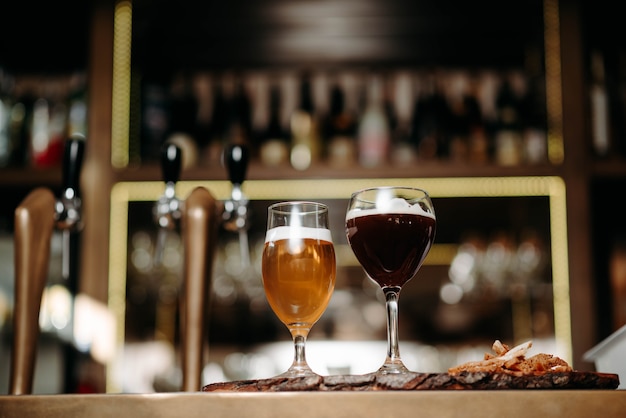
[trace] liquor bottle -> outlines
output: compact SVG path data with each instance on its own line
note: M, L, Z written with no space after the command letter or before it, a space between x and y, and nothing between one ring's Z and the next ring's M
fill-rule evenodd
M177 145L182 150L182 165L183 169L193 167L197 165L199 158L199 149L196 135L198 116L198 102L194 94L190 77L186 74L177 74L173 80L170 87L169 102L169 121L168 132L166 135L166 142Z
M9 130L10 142L12 145L12 164L19 166L23 166L27 165L29 157L29 149L31 134L30 129L35 98L29 88L25 88L16 82L14 95L15 99L10 110L10 121Z
M327 139L327 158L330 165L340 167L350 166L356 163L356 146L355 142L356 130L356 116L347 108L345 92L339 80L335 80L330 91L330 107L327 120L325 124L324 135Z
M83 72L79 72L72 75L69 82L68 107L68 126L67 131L68 137L79 134L87 138L87 90L86 77Z
M169 95L165 80L160 80L142 79L141 102L140 150L141 160L154 162L159 161L161 153L162 146L166 139L169 131Z
M598 51L593 51L591 55L591 81L590 92L591 132L592 148L596 156L602 158L608 157L611 152L611 143L609 113L609 103L605 80L605 75L604 58L602 53Z
M467 93L464 98L464 106L467 123L468 133L468 161L473 164L486 164L489 160L489 146L488 133L483 112L478 93L478 84L475 74L469 80L470 86Z
M448 130L450 134L449 143L449 159L459 162L466 161L469 159L470 112L471 110L468 105L471 105L468 92L469 86L469 80L466 74L462 73L458 73L450 76L448 81L449 87L448 100L450 112L449 126Z
M43 87L44 91L34 103L33 116L31 127L31 142L30 146L31 154L31 162L34 167L48 167L59 165L62 161L64 142L66 137L67 111L67 107L63 99L58 82L49 80L43 82Z
M394 164L398 163L404 165L410 164L414 162L416 158L416 150L411 141L411 118L413 114L414 96L413 80L411 74L407 72L402 72L393 76L392 99L392 110L396 122L389 125L392 129L391 136L391 159Z
M389 122L384 108L383 97L383 81L379 75L372 75L368 81L367 89L366 108L360 119L357 133L358 141L358 156L360 165L367 167L373 167L378 166L386 162L388 156L390 144L390 131Z
M424 81L425 86L417 97L413 112L411 133L412 141L416 146L418 159L427 161L446 158L448 154L448 143L447 132L450 116L450 112L448 104L439 87L437 77L434 73L427 75Z
M233 99L231 103L228 124L228 142L233 144L246 145L250 145L252 130L252 106L248 91L241 77L237 77L235 81Z
M496 106L498 118L496 131L494 136L495 142L495 160L497 164L508 166L521 164L523 155L522 146L522 134L521 130L519 102L509 78L505 78L502 82L496 98Z
M261 162L265 165L274 167L285 164L287 162L289 150L289 144L288 137L281 120L281 92L277 85L270 86L269 109L269 114L266 128L263 132L259 151Z
M619 51L615 51L607 56L605 62L606 70L607 90L609 93L609 100L611 128L611 134L613 139L614 149L615 153L622 159L626 157L626 59L626 49Z
M0 66L0 167L5 167L11 164L12 160L13 146L10 132L11 110L13 103L12 96L11 98L9 85L10 83L9 77Z
M300 88L299 105L292 114L290 119L291 137L290 163L296 170L306 170L314 162L319 160L321 153L321 144L319 123L315 114L310 77L307 73L301 77L300 84Z
M212 110L210 118L210 125L209 136L203 158L208 165L213 166L220 163L224 146L227 141L229 110L232 98L232 86L230 82L230 77L227 75L222 77L216 77L213 88L212 106Z
M523 125L523 152L524 162L530 164L542 164L547 162L547 116L545 102L545 84L543 78L538 74L529 74L527 82L526 93L523 98L521 106L521 117Z
M475 95L479 104L480 108L482 123L482 127L486 141L487 161L492 162L495 160L495 137L498 126L498 111L496 105L497 97L501 82L501 77L499 73L493 70L481 71L477 77Z
M192 83L193 94L196 100L197 106L196 124L194 132L199 156L199 163L204 164L210 162L211 125L211 121L213 110L213 103L215 84L214 76L211 73L202 71L204 72L198 72L193 76Z

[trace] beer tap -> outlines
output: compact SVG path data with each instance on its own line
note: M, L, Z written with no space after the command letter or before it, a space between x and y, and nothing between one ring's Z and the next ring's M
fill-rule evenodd
M168 232L176 229L177 224L181 217L181 201L176 197L175 190L176 183L179 179L181 170L182 153L180 148L173 144L166 144L163 148L161 156L161 165L165 183L165 188L164 193L157 201L153 209L154 218L159 227L154 256L154 266L160 266L162 259L166 240Z
M73 136L66 141L62 168L63 172L63 186L61 196L56 200L55 207L55 214L56 228L62 231L63 240L62 263L62 277L68 281L68 288L73 294L76 289L75 276L73 259L74 249L73 242L75 237L75 233L79 232L82 228L81 206L82 206L79 187L79 179L83 160L85 140L83 136L78 134Z
M66 140L62 170L62 194L55 202L55 228L62 232L62 276L65 281L68 292L75 298L78 288L78 266L79 234L83 226L81 211L82 205L79 186L79 181L84 152L85 138L79 133ZM75 358L77 353L70 343L63 346L65 375L64 389L67 394L75 390L77 382ZM73 339L73 334L69 338Z
M250 259L248 237L247 231L249 226L248 217L248 200L242 190L242 185L245 179L249 158L249 150L245 145L239 144L232 144L224 149L224 162L228 172L229 178L232 184L231 199L224 202L223 223L225 229L229 231L238 233L240 246L242 265L247 268L250 264Z

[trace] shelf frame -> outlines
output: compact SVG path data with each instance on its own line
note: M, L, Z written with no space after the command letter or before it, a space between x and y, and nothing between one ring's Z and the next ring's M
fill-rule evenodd
M541 196L549 198L551 255L555 338L559 356L571 364L572 360L572 343L570 306L566 194L565 182L559 176L527 176L521 177L412 178L340 179L249 180L242 185L243 191L250 200L346 199L356 190L368 187L391 185L402 186L418 186L427 190L433 198L484 197L532 197ZM125 303L126 297L128 224L129 202L156 202L164 190L164 183L160 181L120 182L114 185L111 192L108 306L116 319L116 347L123 350L125 330ZM176 194L184 199L195 187L205 187L213 193L216 199L223 200L230 199L232 184L224 179L203 181L181 181L176 184ZM120 389L115 381L116 360L121 356L116 355L107 366L107 392L116 392Z

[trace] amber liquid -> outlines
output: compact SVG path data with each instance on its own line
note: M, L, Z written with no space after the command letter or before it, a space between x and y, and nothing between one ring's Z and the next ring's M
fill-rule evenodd
M303 238L293 241L287 239L265 242L262 260L262 274L265 291L269 304L279 319L288 326L297 326L310 327L321 317L327 306L335 286L336 270L336 264L334 248L332 242L316 239Z
M348 219L346 223L347 238L356 257L369 276L382 287L401 287L415 275L429 251L435 236L436 224L435 218L416 214L372 214Z

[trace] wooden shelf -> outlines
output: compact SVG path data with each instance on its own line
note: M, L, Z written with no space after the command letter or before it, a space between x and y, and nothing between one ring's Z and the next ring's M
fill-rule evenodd
M62 171L61 167L40 169L38 168L4 168L0 169L0 187L23 188L27 188L40 186L55 187L60 187L62 180Z

